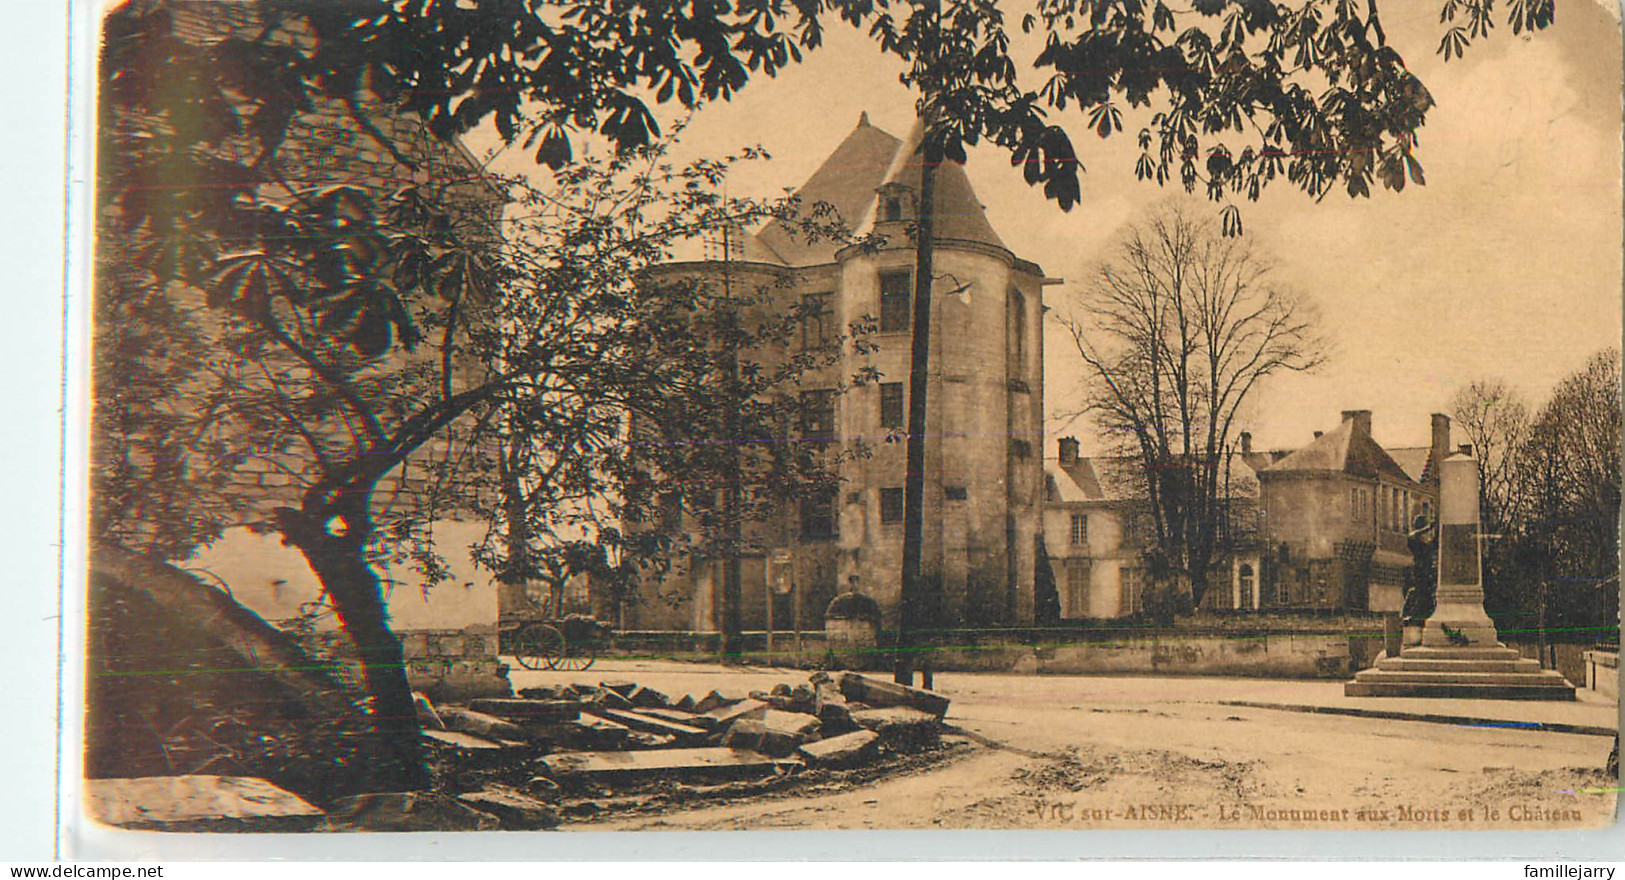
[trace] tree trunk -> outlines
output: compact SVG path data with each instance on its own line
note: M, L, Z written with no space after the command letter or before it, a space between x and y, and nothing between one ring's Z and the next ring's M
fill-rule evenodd
M377 736L381 758L376 767L365 768L367 786L376 790L412 790L426 788L430 780L423 758L416 709L406 672L402 644L389 627L379 578L364 555L370 529L369 493L339 494L335 502L318 511L283 509L280 513L285 542L299 549L321 582L343 628L359 654L365 687L373 702L370 723Z

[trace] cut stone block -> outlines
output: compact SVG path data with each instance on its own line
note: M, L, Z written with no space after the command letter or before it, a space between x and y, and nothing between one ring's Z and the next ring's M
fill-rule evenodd
M904 706L930 714L939 721L945 717L950 701L936 693L877 679L873 679L854 673L844 673L840 679L840 691L850 701L862 702L875 707Z
M636 731L658 735L671 736L680 741L695 741L703 738L707 734L703 728L669 721L638 712L590 707L591 713L615 722Z
M484 698L474 700L468 705L471 710L522 723L567 721L579 717L580 703L568 700L535 700L515 698Z
M597 689L589 692L581 698L581 706L586 707L594 705L612 709L627 710L633 708L632 704L626 697L615 691L606 689Z
M554 780L573 778L633 778L655 776L664 778L761 776L773 773L781 761L755 751L726 748L690 748L640 751L555 753L539 762Z
M561 728L562 738L573 746L590 750L619 748L624 747L631 732L625 725L591 714L583 714L577 719L567 723Z
M739 699L725 696L715 690L713 690L695 702L693 709L697 714L704 714L712 712L717 709L740 701Z
M814 698L812 714L819 718L825 733L843 733L856 729L857 725L852 721L850 704L840 692L837 686L826 677L814 686Z
M341 800L330 816L338 826L359 830L386 832L431 831L483 831L498 830L501 824L497 818L448 796L432 792L363 793Z
M639 687L626 697L634 708L670 708L671 700L666 694L647 687Z
M544 776L532 777L525 785L525 792L533 798L545 801L556 800L560 795L561 790L559 784Z
M759 718L743 718L735 721L727 730L723 739L723 745L739 748L750 748L781 757L794 753L799 746L818 737L821 724L815 716L770 709Z
M634 710L636 714L657 718L667 721L688 726L705 728L710 723L710 719L700 720L704 717L691 712L672 708L642 708Z
M821 726L818 718L809 714L789 712L771 709L760 719L769 729L799 738L804 741L817 738Z
M628 680L606 680L599 683L599 687L608 690L615 692L623 696L629 696L639 687L636 682Z
M313 830L321 821L323 812L296 795L262 779L251 777L188 775L190 776L89 779L85 784L88 812L97 820L117 827L146 830L214 832L231 831L254 832L284 832Z
M712 719L712 729L723 729L738 719L747 718L754 718L759 719L771 708L767 703L752 699L747 699L709 711L705 715Z
M690 695L685 694L681 697L673 704L673 708L686 712L695 713L695 699Z
M936 741L940 735L940 723L934 715L901 705L888 707L857 710L851 713L853 721L863 728L877 733L885 743L900 750L910 750Z
M556 827L561 821L558 811L553 807L517 791L499 786L490 786L479 791L459 795L458 800L476 810L497 817L503 829L516 830L532 830Z
M518 692L519 697L529 699L550 700L571 699L578 695L572 686L559 686L551 685L546 686L521 688Z
M527 732L520 726L496 716L472 710L453 707L444 707L441 711L444 729L465 733L488 739L524 740L528 738Z
M507 748L500 743L467 733L451 730L424 730L421 734L426 738L458 750L489 751L501 751Z
M803 744L798 751L810 765L822 767L846 767L861 763L870 758L878 748L879 735L869 730L859 730L845 735Z
M659 749L673 747L677 742L677 738L670 735L655 734L638 731L630 731L624 747L631 749Z

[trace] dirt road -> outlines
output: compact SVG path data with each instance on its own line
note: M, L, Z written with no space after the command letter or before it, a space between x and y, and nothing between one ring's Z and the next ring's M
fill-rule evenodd
M937 687L954 700L948 720L976 745L952 761L853 790L771 798L579 825L595 830L892 829L1182 828L1457 829L1535 829L1597 827L1612 823L1617 783L1600 771L1613 742L1600 736L1347 717L1218 705L1221 680L1109 679L958 674L938 676ZM795 677L795 672L621 662L586 673L518 673L515 685L603 677L636 678L675 693L752 689Z

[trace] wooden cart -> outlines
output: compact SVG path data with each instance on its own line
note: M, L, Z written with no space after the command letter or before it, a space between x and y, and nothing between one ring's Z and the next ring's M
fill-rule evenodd
M571 615L563 618L545 619L511 619L501 622L499 636L502 652L512 656L524 668L534 670L582 671L590 668L594 663L607 627L593 618L581 615Z

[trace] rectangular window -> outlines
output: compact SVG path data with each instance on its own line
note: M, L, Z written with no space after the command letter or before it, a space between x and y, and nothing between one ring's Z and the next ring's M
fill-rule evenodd
M1072 514L1070 522L1070 544L1075 547L1088 547L1088 518L1086 514Z
M1128 615L1139 612L1142 608L1141 593L1141 574L1140 569L1133 567L1125 567L1120 570L1120 584L1121 588L1120 605L1120 615Z
M799 507L801 536L806 540L816 540L834 538L838 532L835 505L836 493L834 489L814 491L801 500Z
M965 501L968 497L967 489L963 486L946 486L945 491L946 499L950 501Z
M1065 563L1068 617L1076 618L1089 616L1089 592L1091 569L1090 560L1081 558L1068 558Z
M902 488L882 488L880 492L880 521L884 524L900 523L903 519L904 497Z
M906 271L880 273L880 332L900 332L908 330L910 326L911 284L911 273Z
M880 388L880 427L901 429L906 427L904 384L900 383L881 383Z
M834 391L826 390L801 391L800 400L802 439L815 442L829 442L835 439Z
M830 305L831 293L815 293L802 296L802 345L804 350L814 350L827 345L833 338L833 315Z

